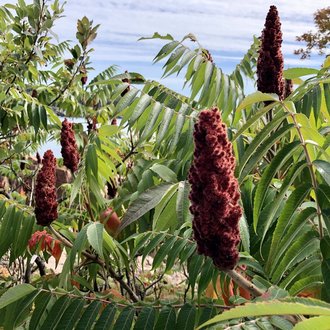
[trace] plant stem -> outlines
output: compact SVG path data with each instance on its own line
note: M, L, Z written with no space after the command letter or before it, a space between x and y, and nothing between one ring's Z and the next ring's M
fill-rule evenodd
M126 290L133 302L138 302L139 300L138 296L135 293L127 284L127 283L123 281L122 277L117 275L115 271L111 266L112 265L107 265L107 268L109 272L111 277L119 282L122 287ZM70 248L74 247L73 246L71 242L69 241L52 227L51 225L48 225L49 230L51 231L54 236L66 246ZM90 253L86 251L82 251L82 254L89 259L92 260L97 263L102 267L105 267L105 262L102 260L96 255Z
M91 301L99 301L103 304L107 304L106 305L115 303L111 300L108 300L97 297L87 296L79 296L79 295L66 292L48 291L50 290L43 289L39 289L39 291L46 292L52 295L57 295L61 296L65 295L72 298L76 298ZM121 308L124 308L128 306L132 306L135 310L140 310L146 307L144 305L140 305L134 306L126 304L116 302L115 305ZM216 304L212 304L212 307L218 308L224 310L228 310L234 307L235 306L228 306ZM174 308L178 309L182 308L185 304L175 304L170 306ZM161 309L165 306L162 304L158 304L160 305L152 305L152 308L157 309ZM198 304L194 305L198 308L199 307L208 307L211 305L204 303L205 304L201 303L202 304Z
M62 243L66 246L70 248L74 247L73 246L72 243L63 236L58 232L56 231L52 225L48 225L48 227L52 234Z
M282 101L282 105L292 118L294 125L296 129L302 146L304 151L307 163L308 168L310 173L312 184L313 189L315 193L315 198L316 208L318 219L318 226L320 239L322 239L324 235L321 214L322 214L319 203L318 202L316 192L317 194L317 182L315 174L313 169L313 165L307 148L307 145L301 132L300 127L295 117L295 113L291 112Z
M224 272L228 274L233 280L235 283L252 294L253 296L257 297L263 295L264 292L256 287L254 284L240 274L235 270L234 269L232 270L225 270Z
M122 158L122 162L117 164L116 167L116 169L120 167L129 157L136 153L135 150L137 147L137 145L134 145L131 139L131 147L129 152Z
M85 50L81 58L80 62L77 67L71 78L67 84L61 89L59 93L52 101L48 103L48 106L52 106L66 91L71 85L73 82L76 76L80 71L81 65L82 67L84 60L85 62L86 51L87 50Z

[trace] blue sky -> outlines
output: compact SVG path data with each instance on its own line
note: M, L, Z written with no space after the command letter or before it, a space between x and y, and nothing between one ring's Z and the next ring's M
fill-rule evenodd
M100 24L97 37L92 45L95 50L91 56L92 66L96 69L90 76L94 76L113 64L119 65L121 71L133 71L141 73L148 79L159 80L162 74L162 63L152 65L152 59L164 43L156 40L136 41L141 37L150 36L155 32L162 34L170 33L174 38L180 40L188 33L193 33L204 47L210 51L217 65L223 69L225 73L230 73L252 43L253 35L260 36L265 20L270 5L277 5L282 24L283 40L283 51L285 59L285 68L296 66L320 67L323 58L317 55L313 56L311 60L300 61L298 56L293 55L293 50L302 46L295 41L295 37L307 31L315 29L313 22L313 13L318 9L329 6L329 0L229 0L103 0L67 0L65 6L64 17L60 19L54 29L61 41L69 39L75 41L76 24L77 20L85 15L96 24ZM167 86L180 92L183 83L182 78L173 76L161 81ZM15 3L17 0L0 0L0 4ZM25 0L30 4L32 0Z
M252 0L248 1L236 0L227 1L223 0L165 0L161 1L151 0L68 0L65 6L65 17L60 20L55 29L61 40L66 39L74 39L77 19L85 15L96 24L101 24L97 38L93 43L94 52L91 59L96 74L112 64L118 64L122 70L128 70L142 73L146 78L159 80L161 76L161 64L152 65L152 59L159 50L163 43L155 40L137 41L141 36L150 36L156 31L162 34L170 33L176 39L180 39L188 33L193 33L204 47L209 49L217 65L221 67L225 72L231 72L251 44L253 35L259 36L263 28L266 15L271 4L276 5L281 18L283 35L283 51L285 58L285 67L302 66L319 67L322 62L322 57L315 55L311 60L301 61L298 56L293 55L293 50L299 47L295 40L296 36L314 28L312 14L318 9L329 5L329 0L280 0L272 1ZM180 90L183 80L174 76L162 81L169 87Z
M127 70L141 73L148 79L159 80L162 74L162 63L152 64L152 60L164 43L156 40L137 41L140 37L150 36L155 32L162 34L170 33L176 39L181 40L187 33L193 33L204 47L210 51L217 65L223 69L226 73L230 73L248 49L253 39L253 35L260 36L265 20L270 5L277 5L282 24L283 40L283 50L285 61L285 68L296 66L320 67L323 61L322 57L316 55L310 60L301 61L298 56L293 55L293 50L300 46L295 40L296 36L314 28L313 21L313 13L318 9L329 6L329 0L275 0L271 1L253 0L161 0L67 0L65 7L65 17L59 20L54 30L58 35L60 40L75 40L76 24L77 20L85 15L96 24L101 24L97 37L92 45L95 50L91 55L91 61L95 71L89 76L94 76L113 64L119 65L121 71ZM172 76L161 81L168 87L180 92L183 84L182 77ZM0 0L0 4L15 3L17 0ZM56 156L60 156L59 145L55 149ZM32 0L25 0L30 4Z

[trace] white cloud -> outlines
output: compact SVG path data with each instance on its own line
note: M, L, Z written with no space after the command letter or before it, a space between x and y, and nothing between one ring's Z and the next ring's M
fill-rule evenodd
M153 32L168 33L179 39L190 32L194 33L202 44L213 52L236 52L236 56L229 56L227 65L232 65L233 60L245 52L251 43L253 35L260 35L263 28L265 17L271 4L277 5L281 17L284 43L283 50L285 54L292 54L293 50L298 47L295 41L295 36L313 28L312 14L316 9L328 6L328 1L322 0L294 0L290 1L278 0L271 1L253 0L244 2L239 0L226 1L222 0L193 0L189 1L179 0L165 0L161 2L153 0L125 0L117 1L95 0L69 0L66 6L66 16L56 28L61 37L73 38L77 19L84 15L101 24L96 42L93 45L96 50L93 59L112 62L125 61L131 62L136 61L149 62L159 48L161 42L153 41L136 42L139 37L152 35ZM221 58L226 61L226 55Z
M92 55L93 64L99 69L102 63L105 69L110 64L117 63L130 65L137 62L151 65L151 61L160 48L164 41L152 40L137 42L138 38L142 36L150 36L156 31L162 34L171 33L175 38L180 39L189 32L194 33L202 45L210 50L218 64L226 70L233 68L251 44L253 35L260 35L263 28L266 15L271 4L277 5L280 15L284 40L283 51L286 58L286 65L297 64L301 63L297 57L292 56L293 50L300 47L295 40L296 36L314 28L312 14L318 9L329 5L328 0L251 0L247 1L237 0L162 0L68 0L65 6L65 17L58 21L55 30L59 35L61 40L66 39L75 39L76 20L84 15L93 20L95 24L101 24L97 38L92 45L95 51ZM308 65L319 66L323 60L319 57L315 57Z

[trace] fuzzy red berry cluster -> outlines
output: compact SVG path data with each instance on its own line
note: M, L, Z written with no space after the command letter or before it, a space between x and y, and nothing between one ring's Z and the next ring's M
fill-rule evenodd
M221 117L217 107L209 110L203 110L199 115L198 121L195 125L194 134L194 139L195 147L193 161L189 173L189 181L191 185L191 190L190 195L191 205L190 209L193 216L193 230L199 253L211 257L215 265L221 269L233 269L238 261L239 257L237 247L240 241L239 229L238 224L242 214L241 208L239 205L240 193L237 180L234 175L235 164L235 160L232 149L232 145L228 139L226 125L221 121Z
M276 93L282 100L284 91L283 70L283 57L281 49L282 39L281 25L280 20L276 6L271 6L267 15L264 29L261 38L261 46L259 51L259 55L257 63L257 73L258 77L257 84L258 90L264 93Z
M35 198L35 212L37 224L45 226L49 225L53 221L58 218L57 207L58 206L56 190L56 160L51 149L45 152L42 162L42 167L39 171L37 175L36 181Z
M78 166L80 158L78 151L74 133L72 126L72 122L71 124L66 118L62 123L61 136L61 140L60 140L62 148L61 149L61 153L63 158L63 162L65 166L73 172L75 172L78 168Z

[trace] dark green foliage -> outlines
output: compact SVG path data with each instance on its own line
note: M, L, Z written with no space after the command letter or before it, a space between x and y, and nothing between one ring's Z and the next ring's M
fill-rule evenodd
M8 328L21 327L32 329L193 329L217 315L214 321L225 328L239 326L245 329L292 329L292 319L281 315L290 314L318 315L304 321L310 329L319 328L318 321L329 325L329 307L325 302L286 297L300 295L309 295L329 301L329 257L327 253L330 227L329 142L330 99L329 94L329 65L325 62L323 68L291 68L284 71L284 78L294 80L296 89L281 102L276 95L257 92L245 96L245 80L254 83L259 40L255 37L250 48L231 74L227 75L215 63L210 52L201 46L191 33L178 42L172 36L155 33L152 39L160 39L164 44L154 61L164 61L164 76L182 74L188 87L187 96L175 92L158 82L147 80L137 72L117 72L118 68L111 65L89 82L91 45L99 27L85 17L79 20L76 43L55 41L50 30L63 11L57 0L51 4L42 0L27 4L22 0L16 5L0 6L0 64L0 175L9 179L0 185L0 256L10 271L10 276L0 276L0 327ZM224 289L232 289L230 300L238 304L245 302L238 287L207 258L197 254L191 226L188 174L193 154L193 131L195 121L201 109L218 106L227 127L236 160L236 176L239 180L244 214L240 222L241 237L239 271L261 289L267 291L263 297L224 312ZM58 188L59 216L51 229L35 225L33 191L38 165L31 157L48 138L59 141L61 122L59 116L83 118L89 128L85 132L82 124L74 124L73 128L81 161L73 179ZM50 257L41 240L32 252L27 247L32 234L43 229L66 250L67 256L60 274L48 273L41 277L36 271L34 253L46 260ZM99 214L110 208L122 222L116 235L107 228L109 219L102 219ZM110 196L104 188L110 182L116 189L116 196ZM171 281L178 274L182 277L178 286L173 287ZM25 272L30 264L32 273L25 277ZM215 300L206 295L206 290L211 293ZM270 111L273 115L272 121L268 121Z

